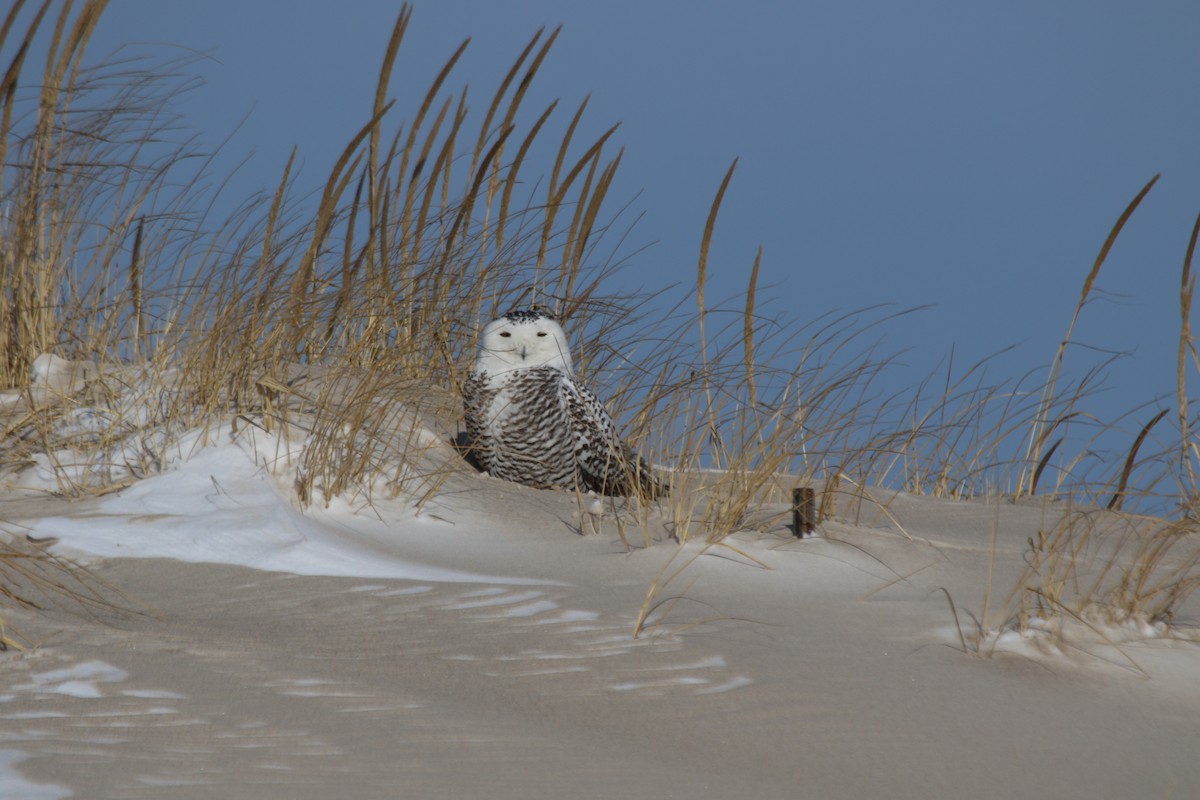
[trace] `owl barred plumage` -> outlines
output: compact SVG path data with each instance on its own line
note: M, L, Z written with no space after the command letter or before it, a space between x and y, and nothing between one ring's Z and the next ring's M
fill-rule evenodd
M541 311L514 311L490 323L482 333L477 361L463 388L466 425L472 455L492 476L540 488L575 487L607 495L658 497L664 491L645 462L619 437L611 417L600 400L574 377L573 364L566 337L559 323Z

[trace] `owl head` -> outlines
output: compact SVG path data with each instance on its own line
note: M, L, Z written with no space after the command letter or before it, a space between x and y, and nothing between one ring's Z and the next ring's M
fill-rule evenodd
M513 370L534 368L548 365L556 367L569 375L573 373L573 363L565 333L556 320L544 311L534 309L513 311L489 323L482 332L475 370L496 374Z

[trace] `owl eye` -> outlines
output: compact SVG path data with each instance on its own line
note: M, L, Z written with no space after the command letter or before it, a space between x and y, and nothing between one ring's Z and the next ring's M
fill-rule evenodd
M507 338L511 336L511 332L506 331L502 331L499 335L503 337Z
M538 337L543 337L547 336L547 333L543 331L536 332Z

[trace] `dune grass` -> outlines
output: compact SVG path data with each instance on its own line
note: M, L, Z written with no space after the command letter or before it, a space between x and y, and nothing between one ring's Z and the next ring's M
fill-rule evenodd
M0 607L32 609L41 609L65 604L82 612L119 611L123 600L118 590L98 579L87 570L69 560L46 551L50 542L31 540L17 529L0 522ZM0 651L29 649L37 641L32 634L13 628L0 615Z
M795 320L761 302L762 252L747 257L743 296L715 304L708 293L708 253L736 160L715 183L715 200L700 232L695 285L669 292L621 289L616 277L636 256L625 211L609 212L608 194L621 161L614 126L585 138L587 103L529 108L528 90L549 56L558 31L536 31L478 107L450 84L467 40L450 55L407 118L389 99L395 60L411 22L411 8L402 7L382 56L374 96L312 201L294 171L296 154L281 166L273 190L232 206L211 188L210 159L177 125L170 98L190 85L184 63L88 63L85 46L105 3L12 5L0 30L5 75L0 86L0 387L13 387L0 410L0 476L37 465L53 474L66 497L107 492L163 468L180 433L232 420L302 440L294 487L301 504L401 491L419 504L435 494L452 467L429 455L442 445L425 432L453 427L459 392L484 322L516 306L545 305L573 332L579 373L608 399L630 442L655 464L670 493L660 501L632 497L619 518L627 545L637 544L637 519L659 514L677 541L727 547L730 534L777 527L793 486L814 487L824 516L854 517L865 505L887 507L872 486L938 497L1006 502L1035 494L1130 515L1144 506L1160 510L1155 523L1135 526L1113 553L1114 566L1097 585L1064 587L1091 536L1085 514L1031 537L1029 569L1011 595L1005 616L1019 626L1052 612L1081 614L1094 605L1166 621L1195 587L1196 448L1186 382L1199 365L1189 327L1195 230L1183 265L1176 407L1146 406L1113 423L1093 419L1086 407L1104 364L1076 373L1066 367L1069 343L1107 254L1154 180L1125 208L1085 279L1078 305L1049 366L1013 381L989 382L986 360L958 369L950 352L943 369L904 392L888 392L896 354L885 345L891 324L917 309L871 308ZM1129 435L1123 456L1100 462L1077 433L1087 425L1099 436ZM50 378L36 367L47 353L90 365L79 381ZM50 31L42 72L25 84L37 31Z

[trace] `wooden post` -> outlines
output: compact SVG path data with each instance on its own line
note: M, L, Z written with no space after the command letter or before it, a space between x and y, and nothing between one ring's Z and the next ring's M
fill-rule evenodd
M792 502L793 533L798 538L803 538L806 534L814 533L818 521L817 517L818 513L815 498L815 492L812 488L804 487L793 488Z

